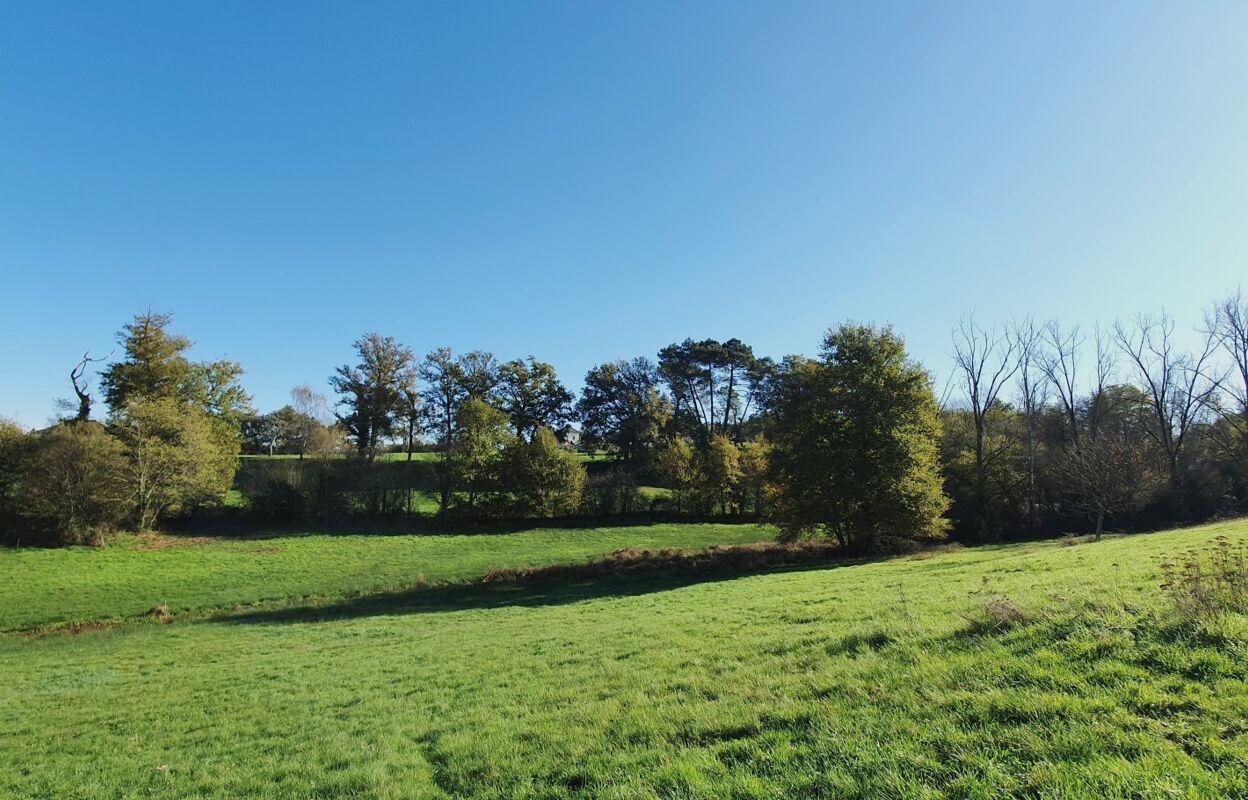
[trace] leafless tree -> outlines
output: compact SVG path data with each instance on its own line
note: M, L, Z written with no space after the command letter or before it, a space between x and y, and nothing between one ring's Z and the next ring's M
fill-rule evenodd
M1181 491L1181 471L1184 448L1220 382L1208 374L1219 340L1208 332L1203 338L1199 352L1189 353L1179 350L1174 341L1174 319L1164 312L1158 317L1139 314L1132 323L1115 322L1113 338L1135 372L1148 401L1152 424L1145 430L1165 457L1172 486Z
M1038 416L1047 402L1047 385L1044 379L1047 373L1043 365L1043 333L1032 318L1013 323L1013 338L1017 346L1017 390L1024 417L1027 436L1027 473L1028 517L1030 532L1034 535L1039 529L1037 486L1037 454L1039 446L1038 425Z
M980 537L987 538L993 533L989 510L991 500L988 489L987 470L996 454L987 447L988 416L1003 390L1018 370L1017 341L1006 328L985 329L976 324L972 315L964 315L953 331L954 357L974 426L975 488L975 501Z
M84 377L90 364L104 361L112 355L93 359L87 351L70 372L71 384L77 399L76 406L74 401L58 400L58 406L74 411L73 422L84 422L89 419L93 401L92 397L88 390L90 386Z
M1248 455L1248 393L1248 298L1244 297L1242 290L1238 291L1217 303L1206 316L1206 329L1230 359L1230 370L1219 380L1219 386L1229 398L1232 408L1226 409L1215 403L1215 412L1219 414L1221 425L1211 426L1215 444L1224 455L1241 462Z
M1077 325L1065 331L1057 320L1051 320L1044 326L1043 335L1045 351L1039 361L1042 371L1057 394L1063 415L1067 423L1069 436L1073 445L1078 446L1080 430L1077 411L1078 391L1077 369L1079 357L1084 340Z
M1080 447L1069 447L1058 463L1058 471L1065 485L1070 509L1095 521L1095 539L1101 539L1106 516L1135 510L1142 506L1158 484L1153 460L1141 446L1129 438L1108 434L1086 442Z
M1113 411L1107 390L1117 366L1116 350L1104 328L1098 323L1095 328L1093 339L1094 371L1093 384L1087 416L1088 431L1093 440L1098 437L1102 423Z

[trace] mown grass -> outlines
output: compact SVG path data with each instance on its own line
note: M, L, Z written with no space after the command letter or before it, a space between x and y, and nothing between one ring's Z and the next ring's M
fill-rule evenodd
M522 568L577 561L626 548L703 548L711 544L749 543L774 538L774 531L766 526L743 524L658 524L580 529L541 529L508 533L463 535L306 534L244 539L119 535L104 548L0 549L0 631L132 618L160 605L173 613L291 598L334 599L352 593L393 590L414 586L419 578L431 583L475 578L496 567Z
M428 797L781 798L1242 797L1248 795L1248 622L1234 613L1201 625L1172 615L1158 587L1158 560L1221 535L1242 541L1248 524L1231 524L1064 547L1057 543L971 549L926 557L712 580L657 574L556 583L452 587L248 612L214 619L0 641L0 797Z

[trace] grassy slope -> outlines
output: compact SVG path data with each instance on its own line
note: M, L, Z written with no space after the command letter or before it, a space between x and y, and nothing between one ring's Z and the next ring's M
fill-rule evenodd
M1051 544L974 549L932 557L696 583L654 576L593 582L430 591L387 602L353 601L302 616L282 609L226 619L0 641L0 796L29 797L796 797L1223 797L1248 796L1248 628L1243 617L1229 618L1213 636L1159 623L1156 559L1224 534L1246 539L1248 524L1232 524L1069 547ZM965 620L997 593L1035 615L1035 620L997 633L978 631Z
M522 567L578 561L624 548L691 548L767 540L775 534L765 526L720 524L656 525L585 529L553 529L471 536L427 535L308 535L258 539L189 539L119 536L104 550L88 548L0 550L0 631L138 616L160 603L173 613L292 597L339 597L351 593L414 586L420 574L430 583L477 577L494 567Z

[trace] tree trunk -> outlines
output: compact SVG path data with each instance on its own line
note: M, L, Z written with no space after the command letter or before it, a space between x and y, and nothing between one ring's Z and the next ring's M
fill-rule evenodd
M1105 514L1104 509L1100 509L1097 516L1095 534L1095 541L1100 541L1102 537L1103 527L1103 523Z

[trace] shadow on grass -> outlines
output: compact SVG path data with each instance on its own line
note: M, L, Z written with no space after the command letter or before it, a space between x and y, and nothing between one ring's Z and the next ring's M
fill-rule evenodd
M690 553L671 551L620 551L609 558L580 564L555 565L529 570L499 570L474 581L363 595L331 603L318 603L248 611L218 618L213 621L234 624L304 623L398 614L439 613L472 609L553 606L611 597L627 597L675 589L690 585L730 580L754 574L807 571L862 563L863 559L848 559L834 555L834 547L766 544L716 548Z

